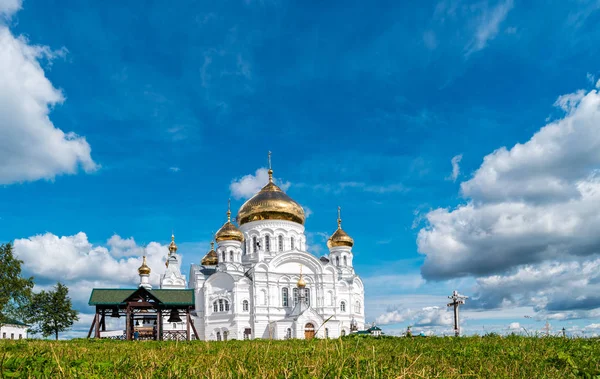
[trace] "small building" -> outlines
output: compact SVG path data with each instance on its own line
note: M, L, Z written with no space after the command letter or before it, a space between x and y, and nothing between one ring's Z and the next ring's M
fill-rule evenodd
M381 329L380 328L376 326L373 326L368 329L359 331L358 331L354 334L361 335L367 335L375 337L378 337L382 335L383 334Z
M26 339L28 331L28 326L22 322L12 319L7 319L5 323L0 326L0 339Z

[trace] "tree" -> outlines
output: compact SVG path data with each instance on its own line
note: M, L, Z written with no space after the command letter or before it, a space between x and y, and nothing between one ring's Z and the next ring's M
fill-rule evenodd
M21 267L22 261L17 259L13 254L13 245L10 243L0 245L0 326L9 318L17 318L23 320L31 295L31 290L33 287L33 277L25 278L21 277Z
M29 321L35 324L34 333L40 332L45 338L53 334L58 341L58 333L68 329L79 319L78 314L79 312L73 309L71 300L68 294L68 287L58 282L52 291L43 291L33 295L31 301Z

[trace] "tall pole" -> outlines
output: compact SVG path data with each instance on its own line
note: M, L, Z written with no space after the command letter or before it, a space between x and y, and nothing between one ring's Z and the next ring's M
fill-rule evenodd
M454 315L454 331L456 337L460 336L459 312L459 305L464 304L466 299L469 297L461 295L455 289L452 295L447 297L453 301L449 303L448 302L447 306L452 306Z

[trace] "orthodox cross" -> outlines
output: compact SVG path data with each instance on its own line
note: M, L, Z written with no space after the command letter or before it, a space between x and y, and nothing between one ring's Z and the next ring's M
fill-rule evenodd
M469 297L458 294L458 291L454 290L452 296L447 297L453 301L447 304L448 307L452 306L454 313L454 327L455 335L457 338L460 334L459 321L459 305L465 304L465 300Z
M270 150L268 153L268 166L270 171L272 169L271 164L271 154L272 154Z

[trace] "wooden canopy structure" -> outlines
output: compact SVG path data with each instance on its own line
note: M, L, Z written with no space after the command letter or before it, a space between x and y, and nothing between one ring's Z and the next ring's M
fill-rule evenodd
M95 316L88 334L89 339L94 331L94 338L114 338L131 340L135 337L142 339L167 340L191 340L191 329L196 339L199 339L198 335L190 314L195 304L194 289L163 289L149 290L142 287L134 289L93 289L88 304L96 307ZM120 333L107 333L106 328L106 317L112 317L119 318L125 315L125 330ZM180 321L183 316L186 321L186 330L163 330L163 320L165 316ZM141 319L142 325L138 325Z

